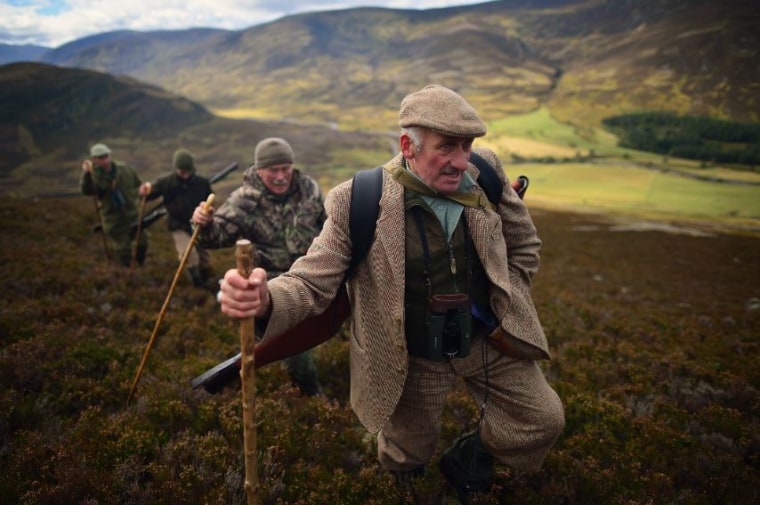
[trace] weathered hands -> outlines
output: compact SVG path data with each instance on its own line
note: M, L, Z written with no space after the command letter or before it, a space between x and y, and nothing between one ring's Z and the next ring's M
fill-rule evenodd
M196 208L191 219L193 224L198 225L202 227L210 223L213 217L214 209L213 207L209 207L206 211L204 203L200 203Z
M234 318L260 317L268 313L271 302L268 291L266 271L261 268L255 268L247 279L240 275L235 268L227 271L221 284L221 309L224 314Z

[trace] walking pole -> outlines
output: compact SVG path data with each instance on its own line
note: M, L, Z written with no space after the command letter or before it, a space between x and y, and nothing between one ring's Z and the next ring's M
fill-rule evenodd
M145 207L147 199L145 195L140 197L140 203L139 207L137 224L137 228L134 247L130 265L130 270L133 271L135 266L140 240L141 226Z
M244 445L245 475L244 486L247 498L247 505L257 505L258 481L256 463L256 452L257 448L255 418L255 356L254 317L240 319L241 363L240 371L242 390L242 402ZM253 245L247 238L236 241L236 264L238 272L241 276L248 278L253 268Z
M97 195L93 195L93 201L96 213L98 217L100 226L100 233L107 263L111 264L111 256L103 223L103 221L98 204Z
M93 193L93 202L96 214L98 218L100 229L100 233L102 240L103 247L106 259L108 264L112 263L111 262L111 256L104 227L103 219L100 210L98 202L97 192L96 190L94 195ZM83 168L86 164L90 173L90 179L94 185L93 177L91 172L92 168L92 161L88 159L83 162Z
M129 393L127 401L127 407L132 398L148 356L169 303L178 280L184 268L191 251L197 239L198 234L201 228L200 226L196 226L189 242L184 252L162 307L160 311L152 333L149 340L131 387ZM204 211L207 211L213 203L215 195L212 192L204 204Z

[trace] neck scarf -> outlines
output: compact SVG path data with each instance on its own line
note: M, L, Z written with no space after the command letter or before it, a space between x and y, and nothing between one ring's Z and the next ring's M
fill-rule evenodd
M396 181L407 189L414 191L424 196L439 198L450 200L465 206L475 208L485 208L493 210L495 209L484 193L480 194L473 192L462 193L458 192L444 195L427 186L423 181L415 176L402 166L398 166L391 169L391 174Z

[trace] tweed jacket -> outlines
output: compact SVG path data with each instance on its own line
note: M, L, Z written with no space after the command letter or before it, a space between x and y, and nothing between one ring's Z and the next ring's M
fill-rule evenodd
M388 170L403 163L399 155L385 165L380 210L374 241L365 259L356 269L347 286L351 309L350 368L350 400L353 409L364 426L371 432L380 431L395 409L403 389L407 373L408 357L406 345L404 300L405 280L404 188L393 179ZM475 248L491 283L489 295L492 310L502 326L509 334L542 350L548 358L547 342L530 295L531 280L538 268L540 241L526 207L507 182L500 162L491 150L476 149L495 168L505 188L496 212L485 208L466 208L464 212ZM330 191L326 199L327 220L321 233L313 242L306 255L297 260L289 271L268 283L273 310L263 337L280 334L303 319L322 313L334 298L349 265L351 248L348 225L352 183L348 180ZM478 169L471 163L468 171L475 181L478 176Z

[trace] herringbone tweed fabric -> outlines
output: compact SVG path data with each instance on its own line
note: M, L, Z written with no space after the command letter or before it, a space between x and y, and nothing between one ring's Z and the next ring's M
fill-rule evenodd
M347 285L352 308L350 351L350 398L353 409L364 426L373 433L381 430L395 410L403 391L408 369L404 320L405 250L403 187L394 182L386 170L374 243ZM538 251L541 243L525 205L504 180L505 189L497 212L479 208L466 208L465 215L475 248L491 282L490 294L491 308L505 330L510 334L548 353L547 342L530 295L530 282L539 265ZM313 242L307 254L295 262L290 271L269 282L273 311L265 335L279 334L303 319L322 313L336 294L349 263L351 252L348 223L352 184L348 180L330 191L326 200L327 220L321 233ZM502 165L490 150L477 150L495 169L503 177ZM400 155L386 164L387 169L400 165L403 159ZM479 171L471 164L468 172L476 181Z

